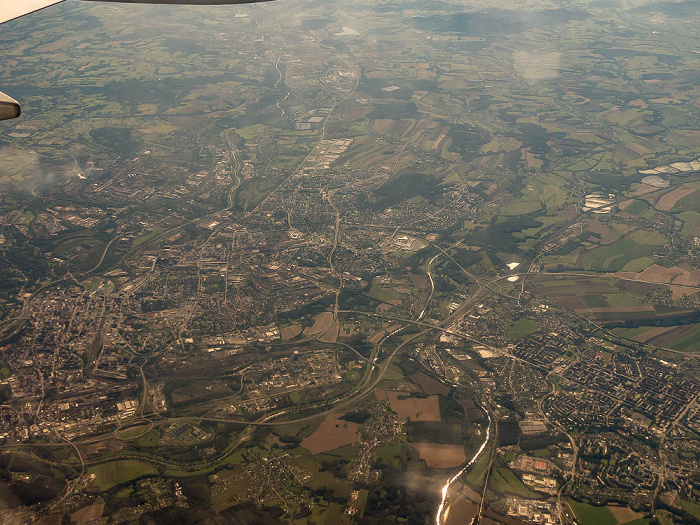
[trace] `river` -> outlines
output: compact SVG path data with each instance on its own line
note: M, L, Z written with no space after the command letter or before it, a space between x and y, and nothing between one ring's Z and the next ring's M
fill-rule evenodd
M485 438L482 444L469 461L454 475L447 480L441 491L442 498L436 516L436 525L442 525L442 518L445 510L448 493L450 485L454 482L470 468L478 459L485 449L490 439L491 417L488 411L485 411L488 418L488 423Z

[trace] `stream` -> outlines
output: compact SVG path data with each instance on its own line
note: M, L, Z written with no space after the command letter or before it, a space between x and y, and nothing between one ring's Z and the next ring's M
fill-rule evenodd
M469 461L454 475L447 480L441 491L442 498L436 516L436 525L441 525L443 515L446 505L450 508L446 502L450 485L454 482L470 468L478 459L485 449L490 439L491 422L491 417L488 411L485 411L488 418L488 423L485 438L482 444Z

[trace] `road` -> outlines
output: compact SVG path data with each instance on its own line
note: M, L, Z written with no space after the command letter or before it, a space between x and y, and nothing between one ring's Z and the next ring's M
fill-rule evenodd
M678 415L661 437L659 442L658 453L660 462L658 479L651 499L651 515L656 517L656 500L659 490L663 488L665 477L666 464L664 452L664 445L668 436L673 429L682 419L688 412L698 401L700 394L697 394Z
M287 414L288 410L284 409L268 415L257 421L250 421L238 418L196 417L198 416L166 418L170 421L204 421L245 424L255 426L279 426L305 422L317 419L339 411L347 407L371 393L383 378L387 372L395 356L408 344L428 333L431 329L427 329L413 336L399 344L381 363L372 363L373 371L347 396L336 402L330 407L320 412L299 418L276 421L274 419Z
M441 490L441 494L442 498L436 514L436 525L441 525L444 511L448 505L447 500L449 488L458 478L464 474L474 465L485 449L491 438L491 425L492 419L491 412L483 407L482 407L488 418L488 423L486 428L486 432L484 440L479 448L465 466L449 479L447 481Z
M561 432L566 435L569 440L572 447L572 463L569 473L569 477L559 488L557 495L557 510L559 522L563 524L563 505L561 499L562 494L566 486L573 481L575 477L578 451L575 439L560 425L549 418L543 408L543 404L546 399L556 394L556 386L547 376L547 380L551 386L551 391L542 396L537 403L538 410L541 416L547 425L556 428ZM575 360L569 365L569 367L579 360L578 355Z
M433 296L435 288L434 280L431 271L431 267L434 261L439 257L440 253L437 253L429 262L426 271L431 287L429 295L420 313L417 318L417 320L421 320L423 318Z
M77 446L73 442L66 438L54 429L54 431L59 438L67 443L75 452L81 464L81 471L75 480L66 483L67 485L65 494L57 500L51 504L50 508L53 509L59 506L73 491L82 478L85 473L85 463L81 453Z
M235 201L235 194L242 182L241 173L243 165L241 161L237 157L237 150L231 142L228 134L236 128L230 128L220 133L221 138L225 141L229 149L230 174L234 182L229 191L227 197L227 205L226 209L229 210L234 207Z
M486 409L489 416L489 424L493 423L494 428L493 439L489 461L485 476L483 488L478 508L478 513L474 520L474 525L479 525L481 521L485 503L489 480L493 465L497 449L498 437L498 420L487 405Z
M270 198L287 185L287 183L298 175L304 165L314 154L321 142L325 137L327 123L337 106L353 95L359 84L360 77L358 73L354 71L356 82L352 89L344 96L333 103L323 122L320 134L319 139L315 145L304 158L293 172L277 186L270 191L253 209L247 212L243 218L247 218L259 211Z
M340 227L340 211L335 205L332 200L332 192L329 192L325 197L336 213L334 229L334 233L332 247L326 258L331 272L333 274L338 278L339 282L338 287L335 293L334 310L333 315L334 317L333 322L338 322L339 302L339 297L343 287L343 278L341 273L337 271L333 261L333 257L337 249L339 239ZM334 323L331 323L328 329L318 336L325 334L328 330L332 329Z
M279 68L279 64L282 57L280 55L275 63L275 67L277 71L278 75L278 79L275 84L275 88L279 87L280 81L281 83L283 79L281 70ZM288 91L284 98L283 98L276 103L276 107L281 111L280 117L283 117L285 114L285 110L279 105L283 102L287 100L291 93L291 91Z

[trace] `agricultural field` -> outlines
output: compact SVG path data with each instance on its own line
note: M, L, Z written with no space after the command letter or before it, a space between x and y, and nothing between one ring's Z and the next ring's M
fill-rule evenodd
M314 454L330 451L354 443L358 440L358 436L357 432L359 424L349 421L345 421L336 417L331 416L323 421L313 433L305 438L300 444Z
M88 469L88 474L95 476L94 482L97 489L101 491L107 490L114 486L129 482L145 475L156 474L156 470L153 466L146 462L131 460L119 460L97 465Z
M673 306L654 301L654 297L664 298L665 278L660 278L658 272L653 278L650 270L648 279L639 278L644 273L636 274L619 272L604 278L593 275L585 277L581 274L567 277L565 273L538 277L534 281L533 293L537 297L549 299L559 306L616 328L623 323L627 329L648 325L665 327L696 322L692 316L692 310L681 306ZM679 269L674 275L682 275L684 271ZM696 289L691 288L689 293L694 294ZM683 290L689 288L678 285Z
M489 456L484 454L479 458L470 471L466 478L468 484L474 487L482 487L486 478L486 473L489 466Z
M411 421L441 421L439 396L435 395L418 398L395 391L377 390L375 395L379 401L388 400L392 410L400 417L409 419Z
M616 506L608 505L607 507L619 523L636 524L634 523L640 522L644 523L648 521L648 520L644 518L644 513L636 512L629 507Z
M527 498L537 499L541 496L529 489L518 477L514 472L507 468L493 468L489 482L491 486L492 483L493 490L497 491L498 493L516 495Z
M519 340L535 332L539 328L540 324L538 321L531 319L522 319L506 325L505 330L508 337L515 340Z
M611 511L606 507L599 507L570 500L567 503L573 511L579 521L583 525L617 525L618 521Z
M657 232L643 231L638 230L627 234L611 244L591 248L581 254L578 261L585 270L602 270L612 272L618 271L631 262L652 255L667 243L665 237Z
M694 502L687 500L681 502L683 508L689 513L697 519L700 519L700 505Z
M428 467L441 468L453 468L462 465L466 459L463 446L455 445L430 443L412 442L409 444L419 452L421 459L425 460Z
M696 323L692 324L677 326L673 326L657 331L661 333L652 332L653 328L631 337L633 339L657 346L683 352L696 352L700 351L700 324Z

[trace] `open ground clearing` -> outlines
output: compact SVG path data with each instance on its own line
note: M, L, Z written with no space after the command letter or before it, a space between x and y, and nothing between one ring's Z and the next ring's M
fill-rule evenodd
M131 481L145 475L154 474L158 471L150 464L145 462L133 460L118 460L97 465L89 468L88 473L96 476L93 482L99 490L106 490L114 486Z
M341 420L336 415L331 415L325 419L317 429L309 436L302 441L301 445L314 454L323 453L344 446L349 445L357 441L358 437L357 431L359 427L357 423Z
M304 330L304 334L311 336L316 335L322 333L328 329L331 325L333 321L333 314L330 312L323 312L315 317L313 326L309 327Z
M440 444L419 442L413 442L409 444L419 452L421 459L424 459L429 467L440 468L448 468L457 467L463 464L466 460L464 449L461 445Z
M410 397L409 393L386 390L377 390L375 394L379 401L388 400L392 409L399 417L406 418L412 421L441 421L439 398L437 395L432 395L426 398L418 398Z

